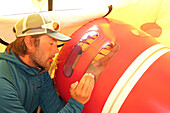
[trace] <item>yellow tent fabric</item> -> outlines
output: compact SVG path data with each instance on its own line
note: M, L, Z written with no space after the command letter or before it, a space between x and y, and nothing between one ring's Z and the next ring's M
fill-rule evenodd
M157 25L162 29L161 34L157 37L155 37L158 41L170 47L170 10L170 0L137 0L134 4L130 3L122 7L116 9L115 7L112 12L107 17L107 18L111 18L119 20L131 25L141 30L141 26L144 24L149 23L153 23ZM158 29L152 29L152 32L158 33L159 32ZM153 25L149 27L154 27L154 25Z
M4 52L6 47L5 45L1 44L0 45L0 52Z
M118 4L125 4L127 5L122 5L122 7L114 7L115 2L114 2L112 11L107 17L107 18L111 18L119 20L131 25L137 28L137 29L141 29L141 26L147 23L156 23L154 24L161 28L161 31L162 29L160 36L156 37L155 37L158 41L167 45L170 47L170 21L169 23L170 17L170 0L118 0L116 1L120 3ZM157 30L159 29L151 29L151 32L155 32L156 33L161 32ZM2 45L0 45L0 51L3 51L5 47ZM133 3L131 3L126 1L137 1ZM111 0L106 0L109 1L113 1ZM113 0L115 1L117 0ZM151 25L150 27L152 27Z

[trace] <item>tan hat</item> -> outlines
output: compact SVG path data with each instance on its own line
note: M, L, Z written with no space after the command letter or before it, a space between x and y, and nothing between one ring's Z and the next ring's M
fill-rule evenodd
M71 39L71 38L63 34L59 33L59 27L60 27L58 23L53 21L48 17L43 15L37 14L32 14L28 15L29 16L23 18L17 22L14 26L14 31L16 35L16 37L28 36L29 35L46 34L52 37L61 41L67 41Z

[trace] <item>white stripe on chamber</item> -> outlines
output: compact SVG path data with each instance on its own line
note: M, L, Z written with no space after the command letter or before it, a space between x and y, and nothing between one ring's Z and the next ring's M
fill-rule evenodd
M139 55L127 69L118 81L117 83L111 92L106 102L102 111L102 113L117 113L122 105L124 101L130 92L137 82L141 77L143 74L153 63L155 61L161 56L169 51L170 51L170 49L167 47L161 44L157 44L149 48Z

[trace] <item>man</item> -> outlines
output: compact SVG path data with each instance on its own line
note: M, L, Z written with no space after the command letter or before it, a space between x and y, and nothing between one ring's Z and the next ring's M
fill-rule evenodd
M0 54L0 113L32 113L36 109L39 104L45 113L59 113L57 112L65 113L69 112L70 113L77 113L81 112L83 108L85 103L89 100L94 86L94 75L86 73L82 78L79 83L77 82L73 83L70 88L70 93L71 97L67 104L58 96L53 86L51 78L46 70L49 68L53 58L55 54L59 52L57 45L58 41L66 41L70 40L70 38L58 32L59 27L58 23L52 21L48 18L39 14L32 14L18 21L14 27L14 31L16 36L17 37L15 41L8 45L5 52Z

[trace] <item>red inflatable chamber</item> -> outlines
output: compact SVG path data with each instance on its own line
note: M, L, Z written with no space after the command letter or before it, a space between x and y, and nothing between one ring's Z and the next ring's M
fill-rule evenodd
M71 35L71 40L64 45L59 54L58 60L59 64L54 77L55 85L62 98L67 102L70 97L69 89L71 84L76 81L79 81L85 72L90 72L94 74L96 78L95 86L90 99L83 109L83 113L151 113L170 113L170 49L162 44L158 42L153 38L143 32L138 30L131 26L116 20L109 19L105 18L102 18L91 21L83 26Z

